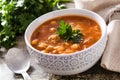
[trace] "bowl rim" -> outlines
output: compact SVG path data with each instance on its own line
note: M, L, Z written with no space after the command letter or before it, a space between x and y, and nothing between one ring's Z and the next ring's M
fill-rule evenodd
M33 50L40 54L51 56L66 56L75 55L79 53L80 54L90 49L98 44L99 44L99 43L103 38L105 35L106 33L107 35L107 29L105 21L101 16L94 12L90 10L84 9L68 8L70 9L65 9L52 11L42 15L35 19L30 23L25 31L24 37L26 45L28 46ZM37 21L38 18L42 18L41 17L55 12L58 13L61 11L69 11L70 10L79 10L90 13L95 15L104 22L102 24L106 27L105 30L105 34L102 34L100 38L97 42L85 49L71 53L66 54L62 53L64 54L52 54L46 53L42 51L38 50L33 47L32 46L29 42L26 36L26 34L28 31L30 26L33 22ZM91 18L90 17L90 19L91 19ZM101 30L102 30L102 29L101 28Z

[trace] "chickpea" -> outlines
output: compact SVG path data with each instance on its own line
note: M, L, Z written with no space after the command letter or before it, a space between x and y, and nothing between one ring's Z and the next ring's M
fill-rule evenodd
M63 51L65 48L62 46L57 46L54 48L58 51Z
M38 44L38 48L41 50L44 50L47 46L47 44L43 42L42 42Z
M80 23L76 25L75 26L73 29L74 30L78 30L76 29L83 30L84 30L81 25Z
M56 30L56 28L50 28L50 32L55 32Z
M60 37L59 36L55 34L56 35L52 35L48 37L48 40L52 39L53 40L59 39Z
M65 50L65 53L71 53L75 51L73 50L69 48Z
M83 48L86 49L88 47L85 45L83 45Z
M58 23L56 21L52 21L50 22L52 25L56 25Z
M67 42L64 43L65 46L69 46L70 44Z
M53 50L52 53L54 54L58 54L58 51L57 50Z
M79 23L75 26L78 28L82 27L81 26Z
M71 49L75 50L79 48L79 45L77 44L73 44L71 47Z
M38 39L35 39L31 41L32 46L33 45L37 45L39 41Z
M85 39L83 43L84 44L89 43L92 38L93 37L89 37Z
M56 43L60 41L60 37L59 36L55 34L56 35L52 35L48 37L48 40L52 43Z
M98 30L98 26L96 26L98 25L94 26L96 31Z
M49 44L45 50L46 53L48 53L54 50L54 47L50 45Z
M69 22L68 24L72 26L72 27L76 24L73 22Z
M59 50L58 54L62 54L64 52L60 51Z

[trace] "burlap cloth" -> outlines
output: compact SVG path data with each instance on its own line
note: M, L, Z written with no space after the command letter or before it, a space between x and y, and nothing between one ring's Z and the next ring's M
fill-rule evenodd
M120 5L120 0L75 0L76 4L76 8L83 8L91 10L97 13L103 17L106 22L107 23L108 23L107 29L108 33L108 41L104 52L101 60L101 64L100 65L104 68L108 70L119 72L120 72L120 20L115 20L117 19L115 18L120 19L120 13L118 10L117 14L114 14L114 10L119 9ZM114 15L116 17L114 17L110 15Z

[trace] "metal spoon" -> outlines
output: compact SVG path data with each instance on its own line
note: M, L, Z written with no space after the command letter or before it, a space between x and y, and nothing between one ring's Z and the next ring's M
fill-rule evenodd
M24 75L23 76L24 80L32 80L28 74L25 72L29 69L30 63L30 56L27 51L28 50L25 50L17 48L11 48L7 53L5 57L6 62L8 66L12 71L16 73Z

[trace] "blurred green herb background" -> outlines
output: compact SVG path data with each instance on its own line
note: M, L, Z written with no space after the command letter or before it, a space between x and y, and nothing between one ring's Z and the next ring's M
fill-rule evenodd
M56 9L62 9L67 7L63 4L72 0L0 0L0 24L1 22L0 27L0 47L4 47L8 49L9 48L13 47L16 43L16 37L20 35L24 35L25 30L30 23L36 18L46 13Z

